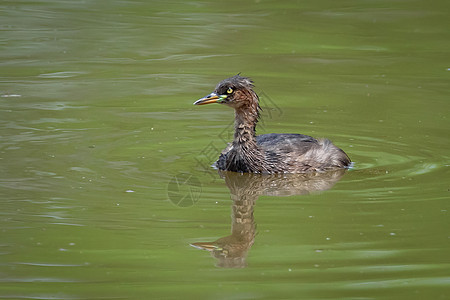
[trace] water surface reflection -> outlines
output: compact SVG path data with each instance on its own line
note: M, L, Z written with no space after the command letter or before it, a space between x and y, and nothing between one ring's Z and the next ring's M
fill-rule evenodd
M229 188L232 202L232 214L231 235L226 236L212 242L198 242L190 244L195 248L210 251L213 257L216 258L218 267L229 268L241 268L246 267L246 259L248 252L254 243L256 232L256 223L254 217L254 205L259 196L281 196L304 195L316 192L327 190L333 187L335 183L339 181L345 173L346 169L341 169L336 171L321 173L295 174L280 174L268 175L230 172L224 171L219 171L220 176L225 179L226 184Z

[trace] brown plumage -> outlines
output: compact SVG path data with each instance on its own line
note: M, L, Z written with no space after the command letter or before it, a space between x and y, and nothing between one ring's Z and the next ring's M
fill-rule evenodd
M302 173L318 171L324 171L348 167L351 162L345 152L334 145L328 139L315 139L309 136L300 134L277 134L273 133L256 136L256 126L261 110L257 94L253 90L253 81L246 77L237 75L219 82L213 93L196 101L195 105L214 103L224 104L235 109L235 132L233 141L221 154L215 165L221 170L239 172L262 173Z

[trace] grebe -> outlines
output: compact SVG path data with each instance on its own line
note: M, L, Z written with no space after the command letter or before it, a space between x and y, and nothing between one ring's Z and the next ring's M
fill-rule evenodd
M235 109L235 132L233 141L221 154L216 164L218 169L228 171L251 173L297 173L318 172L348 167L351 161L345 152L331 143L329 139L317 139L303 134L277 134L273 133L256 136L256 125L260 116L259 98L253 90L253 81L249 78L236 75L220 82L212 93L207 96L196 101L193 105L201 105L213 103L220 103Z

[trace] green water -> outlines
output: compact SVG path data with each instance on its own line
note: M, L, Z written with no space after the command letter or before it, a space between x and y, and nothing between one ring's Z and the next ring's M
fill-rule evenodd
M0 299L449 299L450 291L449 149L450 27L448 1L232 1L221 2L131 1L14 1L0 1L0 205ZM239 176L219 173L210 167L230 137L233 111L219 105L195 107L191 103L212 91L217 82L239 72L254 79L265 111L258 132L300 133L329 138L351 156L355 166L346 173L312 178ZM215 241L215 251L210 253L189 245Z

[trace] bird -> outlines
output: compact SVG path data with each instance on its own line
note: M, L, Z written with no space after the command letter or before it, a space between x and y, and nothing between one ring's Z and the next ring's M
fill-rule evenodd
M341 149L336 146L328 139L316 139L308 135L289 133L275 133L256 135L256 126L260 117L261 109L258 96L255 92L253 80L239 74L226 79L218 83L214 91L208 95L194 102L193 105L202 105L217 103L233 108L235 112L234 133L234 139L222 152L215 164L216 168L223 171L229 171L243 173L261 173L265 174L322 172L350 167L351 161L348 155Z

